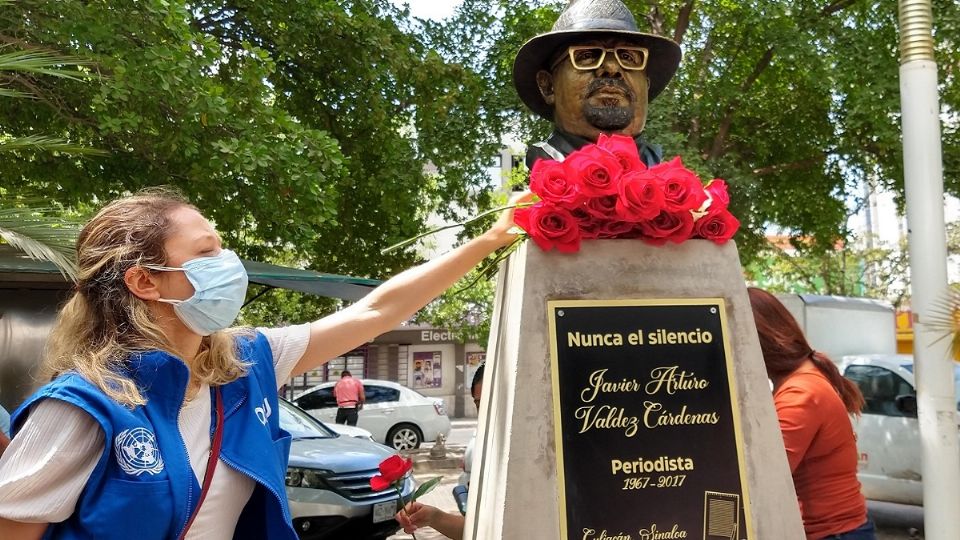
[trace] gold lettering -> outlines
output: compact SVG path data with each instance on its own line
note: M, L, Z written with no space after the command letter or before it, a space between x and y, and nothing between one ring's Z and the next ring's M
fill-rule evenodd
M684 370L679 370L679 366L666 366L654 368L650 373L651 379L645 386L645 390L648 395L655 395L662 389L668 394L673 395L679 390L704 390L710 383L705 379L698 378L692 373L688 373Z
M683 405L679 413L673 413L664 410L663 406L660 402L644 401L644 409L643 422L646 427L651 429L664 426L681 425L703 425L708 424L713 425L719 423L719 414L715 412L692 414L687 412L687 405Z
M567 333L568 343L568 347L588 347L611 346L623 346L623 336L618 333L605 333L584 334L577 331Z
M598 407L591 405L577 408L574 413L575 418L582 421L580 432L581 434L594 429L623 429L625 437L633 437L638 431L639 420L637 417L625 415L624 410L622 408L605 405Z

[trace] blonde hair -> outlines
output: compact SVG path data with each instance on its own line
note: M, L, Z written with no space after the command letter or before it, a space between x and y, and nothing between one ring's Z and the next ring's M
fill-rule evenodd
M82 230L77 241L78 276L75 291L60 312L49 339L42 368L42 375L51 379L67 372L76 372L98 387L109 397L129 408L146 404L146 399L133 380L125 374L131 354L153 350L161 350L175 355L172 345L158 325L147 303L130 292L125 283L125 272L131 267L145 265L166 265L165 243L173 227L169 216L173 211L184 207L196 209L176 192L165 189L152 189L108 203ZM236 339L238 333L249 333L250 329L228 329L203 338L200 350L191 364L192 376L212 386L225 384L243 376L248 366L238 358Z

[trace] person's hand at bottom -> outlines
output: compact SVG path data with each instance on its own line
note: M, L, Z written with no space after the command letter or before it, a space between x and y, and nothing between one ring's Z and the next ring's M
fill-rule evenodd
M438 508L416 502L408 504L403 511L396 513L396 519L404 529L404 532L409 533L413 532L419 528L427 526L432 526L435 516L441 511Z

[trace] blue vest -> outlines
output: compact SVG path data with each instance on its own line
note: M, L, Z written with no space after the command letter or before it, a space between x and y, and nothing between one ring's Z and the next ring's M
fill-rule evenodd
M201 488L189 462L187 450L176 423L190 374L186 366L178 359L160 350L133 356L130 361L130 374L146 397L148 404L131 409L120 405L78 374L64 374L35 392L13 415L14 430L20 429L31 405L45 398L59 399L85 410L99 423L105 434L105 448L78 501L74 513L64 522L51 524L44 538L59 539L118 539L157 540L177 538L197 504ZM235 539L296 539L285 491L285 476L291 436L279 427L276 383L272 352L263 334L238 339L241 359L251 364L247 375L221 387L225 414L221 461L256 481L256 488L242 512L234 534ZM211 407L211 431L215 420L215 407Z

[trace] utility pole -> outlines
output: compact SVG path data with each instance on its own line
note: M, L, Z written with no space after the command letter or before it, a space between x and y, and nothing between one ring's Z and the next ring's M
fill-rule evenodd
M925 536L929 540L955 540L960 538L960 451L958 447L957 404L954 385L954 367L950 355L948 340L939 338L929 328L931 313L937 300L947 295L946 246L938 84L932 30L933 15L930 0L899 0L900 41L900 77L906 205L911 276L911 306L914 318L914 348L921 449Z

